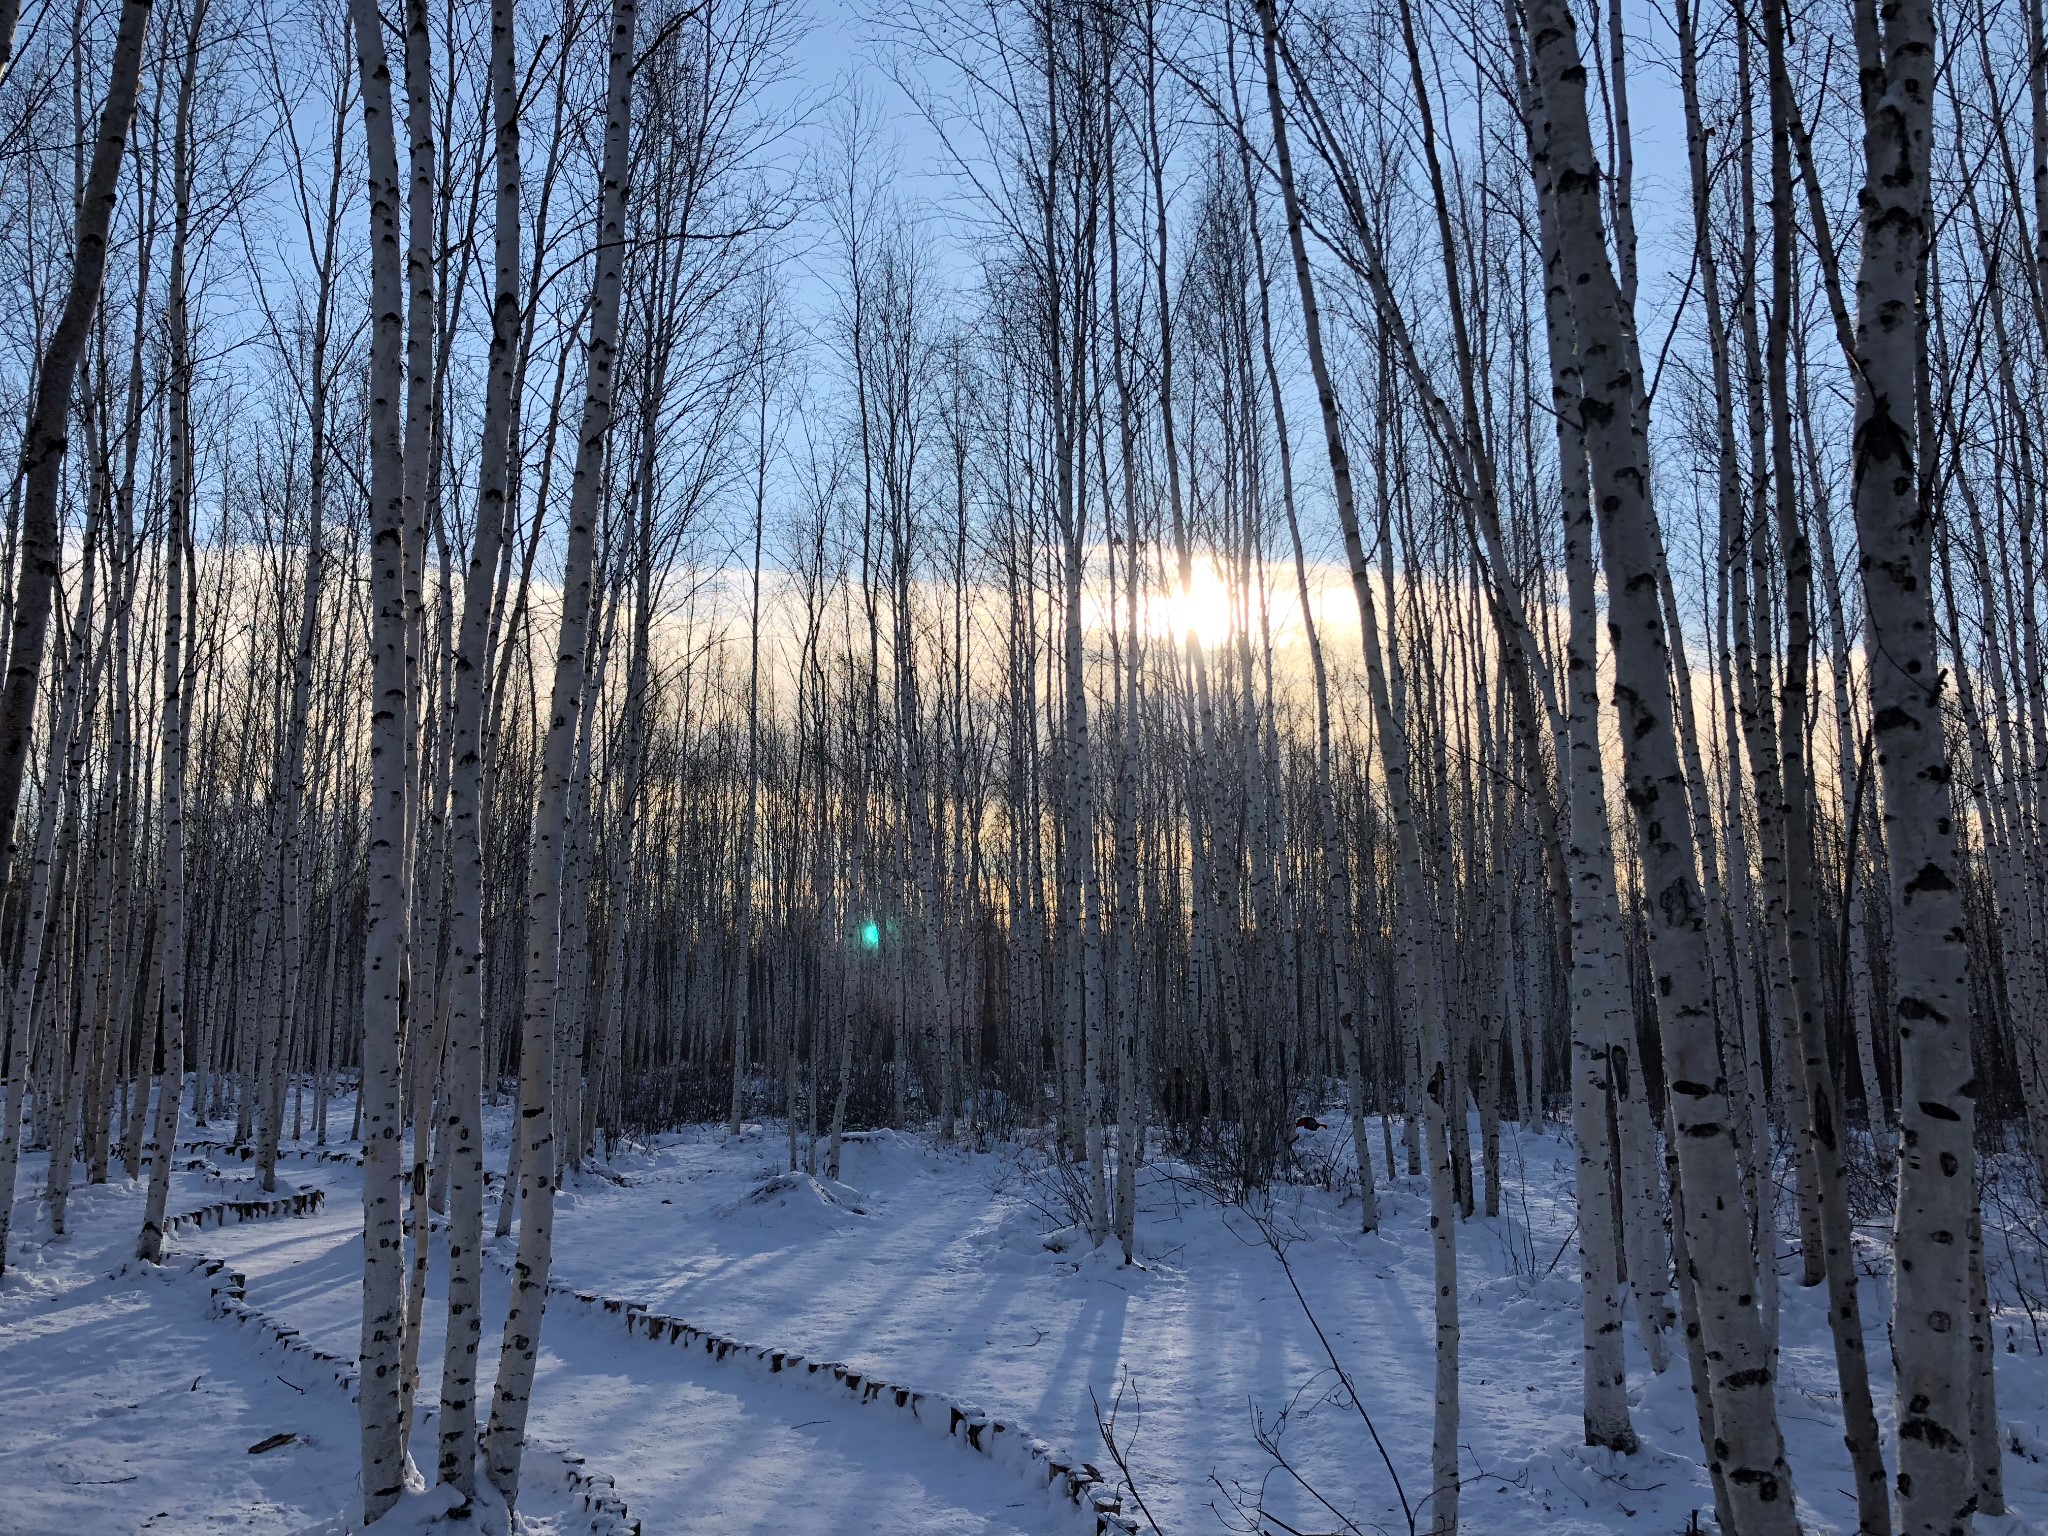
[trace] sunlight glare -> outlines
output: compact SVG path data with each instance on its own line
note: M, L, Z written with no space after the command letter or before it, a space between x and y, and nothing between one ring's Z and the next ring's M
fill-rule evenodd
M1229 587L1210 564L1198 561L1193 567L1188 588L1184 592L1176 585L1153 610L1153 633L1183 642L1192 629L1205 650L1214 650L1228 641L1235 631L1234 601Z

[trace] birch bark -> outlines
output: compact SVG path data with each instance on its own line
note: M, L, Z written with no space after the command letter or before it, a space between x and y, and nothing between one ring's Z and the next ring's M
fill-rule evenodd
M395 1505L405 1483L405 1427L400 1418L405 1278L402 1215L401 977L406 926L404 869L408 852L406 625L404 578L405 489L401 438L404 284L399 228L401 195L389 70L376 0L350 0L365 129L370 209L372 330L370 343L369 480L371 510L372 700L369 736L370 788L367 901L364 918L361 1083L364 1278L359 1356L363 1519L372 1524Z
M1901 1150L1894 1241L1898 1269L1892 1318L1898 1409L1898 1520L1904 1536L1945 1536L1968 1529L1973 1498L1969 1461L1968 1249L1966 1224L1975 1177L1974 1100L1968 955L1936 640L1930 549L1936 519L1926 467L1919 462L1918 391L1925 330L1920 294L1927 278L1936 26L1932 0L1904 0L1881 10L1864 0L1855 7L1864 109L1862 244L1855 292L1855 412L1851 476L1866 614L1872 639L1866 666L1893 905L1894 957L1892 1011L1899 1038Z
M492 0L490 19L490 80L494 133L494 282L485 410L479 458L476 527L466 572L452 693L449 797L450 851L448 1067L442 1110L442 1156L449 1167L448 1312L441 1387L438 1476L470 1498L476 1491L475 1365L481 1339L482 1141L481 1129L484 869L482 846L483 725L497 569L511 517L509 452L521 331L521 172L515 0Z
M1647 467L1626 313L1608 256L1575 22L1563 0L1534 0L1528 10L1530 65L1540 130L1532 135L1539 196L1550 201L1562 258L1546 302L1569 308L1580 377L1580 422L1589 453L1593 499L1604 553L1628 796L1635 812L1648 901L1664 1055L1684 1190L1684 1221L1707 1357L1713 1364L1714 1443L1704 1449L1724 1474L1737 1526L1746 1536L1792 1536L1797 1526L1788 1467L1771 1392L1772 1364L1753 1305L1754 1273L1740 1204L1727 1089L1716 1046L1705 926L1687 814L1688 788L1677 750L1667 637L1657 579L1660 550L1647 499Z
M1788 353L1790 324L1773 326L1768 348L1766 389L1771 419L1773 509L1784 573L1785 667L1779 689L1779 751L1782 803L1778 819L1785 874L1784 955L1797 1015L1799 1130L1806 1143L1822 1247L1821 1264L1829 1293L1829 1317L1845 1420L1845 1436L1856 1479L1859 1529L1868 1536L1890 1536L1884 1465L1865 1358L1858 1275L1844 1184L1846 1153L1819 992L1821 980L1807 706L1813 625L1811 544L1796 501ZM1772 312L1790 318L1794 309L1794 228L1784 0L1764 0L1767 72L1771 90Z
M166 314L169 341L167 499L164 644L161 662L162 710L162 1010L163 1058L154 1123L155 1149L137 1254L145 1262L161 1262L169 1182L183 1092L186 985L186 908L183 833L186 756L185 698L191 681L191 660L184 648L184 602L193 489L190 345L187 282L192 190L192 107L198 81L201 37L208 7L205 0L198 0L185 23L185 44L174 122L174 219Z
M491 1480L509 1504L514 1505L552 1257L554 1129L548 1094L561 917L561 841L569 805L584 671L600 484L612 413L618 339L637 13L636 0L613 0L594 282L587 343L585 389L564 562L564 598L530 861L520 1117L522 1146L520 1235L512 1300L508 1310L486 1449Z

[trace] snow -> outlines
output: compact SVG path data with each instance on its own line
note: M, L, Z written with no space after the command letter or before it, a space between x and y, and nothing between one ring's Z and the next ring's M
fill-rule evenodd
M242 1333L208 1318L206 1287L192 1283L175 1254L196 1239L173 1239L173 1262L157 1270L129 1261L141 1222L142 1189L116 1184L73 1192L69 1238L50 1242L34 1201L17 1206L18 1252L0 1289L0 1531L10 1536L207 1530L276 1533L321 1518L354 1498L355 1414L345 1396L284 1370ZM171 1199L174 1212L220 1197L218 1182L179 1175ZM41 1188L42 1164L24 1158L22 1187ZM250 1449L281 1432L294 1438L259 1453Z
M1383 1189L1381 1233L1357 1233L1358 1204L1316 1186L1289 1186L1253 1205L1225 1203L1189 1168L1161 1156L1142 1174L1138 1267L1087 1249L1053 1175L1031 1148L973 1150L888 1131L848 1137L839 1181L789 1175L782 1129L751 1126L737 1139L704 1127L619 1154L608 1177L572 1178L557 1205L555 1277L566 1286L975 1404L1118 1478L1095 1415L1112 1420L1142 1508L1170 1536L1258 1528L1401 1530L1428 1492L1432 1321L1426 1194L1418 1180ZM247 1277L247 1301L319 1347L352 1357L360 1314L359 1183L351 1166L286 1160L279 1185L327 1191L320 1213L177 1234L166 1273L122 1265L140 1216L140 1190L120 1184L76 1193L72 1237L51 1245L36 1201L16 1207L24 1262L0 1284L0 1533L342 1529L354 1489L354 1408L331 1382L296 1380L244 1333L206 1316L206 1286L181 1275L191 1254L220 1256ZM548 1309L531 1434L609 1474L645 1533L1063 1533L1082 1528L1076 1513L1011 1465L871 1405L685 1347L655 1347L611 1313L556 1296ZM1628 1459L1579 1445L1579 1337L1569 1142L1504 1126L1502 1217L1461 1223L1463 1529L1472 1534L1678 1532L1712 1517L1683 1359L1655 1378L1629 1329L1630 1408L1644 1449ZM1803 1290L1785 1263L1780 1405L1804 1523L1814 1533L1854 1529L1822 1290ZM2048 1504L2048 1366L2018 1305L2000 1316L1998 1376L2008 1502L2037 1521ZM1881 1419L1891 1422L1885 1254L1865 1248L1867 1339ZM565 1489L531 1458L520 1510L539 1529L579 1529ZM436 1395L444 1292L437 1244L425 1315L423 1415ZM181 1172L171 1203L179 1211L253 1188ZM487 1266L485 1355L494 1360L505 1282L498 1262ZM1989 1241L1994 1289L2013 1300L2008 1269L2030 1246ZM2041 1529L2013 1516L1978 1529L2009 1536ZM422 1493L402 1508L424 1528L436 1496ZM1322 1153L1342 1155L1343 1130L1311 1133ZM296 1439L256 1456L247 1448L285 1429ZM24 1161L22 1189L39 1188L41 1170Z
M827 1535L885 1530L1001 1536L1048 1529L1048 1505L951 1446L878 1423L856 1406L770 1388L729 1367L676 1349L655 1354L613 1321L594 1320L556 1297L548 1310L530 1428L534 1437L572 1449L612 1475L647 1532L789 1530ZM316 1218L226 1230L209 1247L247 1276L250 1303L285 1319L317 1347L353 1352L360 1320L360 1213L352 1173L322 1170L331 1181L330 1207ZM446 1302L438 1245L430 1271L422 1350L424 1399L436 1395ZM485 1267L485 1336L479 1390L489 1390L507 1292L504 1271L496 1264Z
M810 1209L750 1209L743 1198L787 1163L780 1131L754 1128L738 1143L712 1128L680 1134L614 1164L627 1186L586 1181L557 1207L557 1273L563 1280L734 1334L861 1364L895 1380L944 1386L1098 1462L1104 1454L1094 1415L1124 1397L1120 1432L1144 1506L1168 1533L1242 1528L1257 1508L1302 1529L1330 1529L1336 1517L1259 1442L1270 1440L1304 1480L1362 1528L1407 1529L1400 1495L1317 1337L1310 1313L1361 1395L1412 1507L1426 1496L1433 1383L1430 1250L1424 1185L1405 1179L1383 1194L1381 1233L1359 1235L1357 1202L1298 1185L1249 1210L1221 1203L1185 1168L1161 1159L1140 1176L1139 1270L1087 1249L1061 1209L1055 1179L1021 1149L974 1153L887 1131L848 1139L841 1173L868 1214L823 1230ZM1630 1338L1631 1410L1645 1448L1628 1459L1579 1445L1580 1336L1569 1142L1503 1127L1503 1217L1463 1222L1459 1232L1463 1347L1463 1526L1469 1533L1675 1531L1712 1514L1683 1357L1660 1379ZM1802 1512L1812 1530L1854 1529L1847 1454L1842 1445L1823 1290L1803 1291L1786 1263L1781 1406ZM2048 1363L2031 1353L1999 1357L2002 1417L2036 1446L2048 1424ZM1874 1279L1863 1290L1879 1410L1889 1418L1888 1287ZM2048 1468L2008 1456L2008 1497L2021 1510L2048 1509ZM1313 1137L1332 1153L1346 1134L1335 1127Z

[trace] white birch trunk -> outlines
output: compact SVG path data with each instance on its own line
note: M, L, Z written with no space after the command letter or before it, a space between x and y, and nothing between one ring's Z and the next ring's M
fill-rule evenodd
M1664 1054L1685 1196L1684 1215L1707 1357L1713 1362L1714 1443L1705 1449L1726 1478L1738 1527L1747 1536L1793 1536L1797 1526L1789 1472L1771 1393L1772 1363L1753 1305L1754 1274L1740 1205L1730 1107L1715 1040L1705 928L1674 721L1668 647L1657 577L1660 552L1647 498L1644 414L1637 409L1627 314L1608 258L1576 27L1562 0L1534 0L1529 10L1530 73L1538 112L1531 136L1539 195L1550 201L1562 259L1548 287L1547 303L1569 307L1582 402L1579 413L1592 467L1592 492L1603 546L1629 799L1635 810L1649 906Z
M368 894L363 960L361 1088L364 1277L359 1357L363 1519L372 1524L395 1504L404 1486L406 1456L400 1411L402 1336L405 1322L401 1142L404 1117L400 1065L408 814L404 562L405 491L400 438L404 288L399 233L400 188L389 68L375 0L350 0L366 137L371 251L370 452L372 650Z
M1918 393L1924 341L1920 291L1927 274L1930 214L1927 206L1937 28L1931 0L1906 0L1879 13L1869 3L1856 6L1865 118L1862 246L1856 288L1853 499L1870 638L1867 678L1892 887L1894 954L1892 1006L1899 1039L1901 1150L1894 1241L1897 1265L1892 1322L1899 1436L1898 1513L1902 1536L1945 1536L1968 1528L1973 1497L1969 1458L1968 1231L1975 1175L1974 1098L1968 958L1934 615L1930 547L1937 516L1919 454Z
M186 986L186 925L183 836L186 742L184 703L192 675L183 635L190 509L193 492L190 342L186 282L194 146L192 116L206 6L201 2L188 19L174 125L175 216L166 319L169 336L167 512L161 730L163 851L161 936L163 1061L154 1122L154 1154L137 1254L146 1263L162 1261L167 1201L183 1092Z
M530 858L520 1114L521 1223L513 1293L506 1320L486 1448L490 1479L508 1504L514 1505L552 1258L554 1128L548 1095L561 919L561 841L568 811L581 700L601 475L612 415L622 273L637 8L634 0L612 0L604 145L585 387L564 566L562 613Z
M441 1109L441 1160L448 1170L448 1308L440 1393L438 1477L470 1499L476 1493L476 1363L481 1340L481 1257L483 1196L481 1103L484 1028L482 790L484 778L486 683L497 570L510 519L510 454L521 329L521 172L515 0L491 0L490 79L494 132L494 281L486 401L479 458L476 529L468 562L449 707L449 879L447 1070Z

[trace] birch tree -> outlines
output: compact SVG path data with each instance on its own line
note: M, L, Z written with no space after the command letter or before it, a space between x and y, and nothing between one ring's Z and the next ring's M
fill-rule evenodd
M406 923L403 868L408 844L404 572L405 497L401 435L403 291L398 229L400 198L390 76L379 14L370 0L350 0L367 154L373 319L370 352L369 482L372 530L372 679L369 892L363 953L362 1130L363 1142L364 1274L359 1402L362 1436L362 1517L372 1524L394 1505L403 1489L405 1428L400 1417L405 1275L402 1222L400 1034L401 961Z
M637 18L636 0L612 0L603 151L582 407L564 560L564 598L530 858L522 1030L520 1228L514 1295L507 1313L485 1452L491 1481L508 1504L514 1505L552 1257L555 1149L550 1069L561 918L561 854L583 690L600 484L611 421L619 319Z
M1861 242L1854 308L1855 414L1851 476L1861 579L1871 642L1865 664L1889 866L1895 947L1892 1010L1900 1051L1900 1161L1894 1240L1898 1263L1892 1318L1899 1437L1898 1514L1904 1536L1940 1536L1968 1528L1972 1498L1969 1452L1968 1261L1966 1222L1975 1173L1974 1104L1967 955L1942 703L1944 673L1935 654L1931 551L1934 510L1922 455L1921 362L1926 340L1921 296L1929 269L1929 181L1936 38L1933 6L1918 1L1884 10L1861 3L1854 10L1864 128Z
M1714 1034L1702 907L1685 809L1687 786L1675 739L1667 634L1656 582L1660 545L1646 506L1647 474L1625 312L1608 257L1575 23L1565 6L1539 0L1528 8L1528 65L1535 110L1531 141L1539 196L1550 201L1560 256L1549 286L1548 303L1568 307L1579 385L1578 418L1588 451L1592 492L1603 550L1615 660L1615 701L1622 718L1626 793L1634 812L1646 883L1653 894L1651 934L1665 1065L1670 1090L1700 1330L1711 1366L1714 1442L1704 1448L1725 1483L1739 1530L1761 1533L1796 1530L1790 1475L1770 1388L1774 1373L1752 1302L1756 1287L1747 1236L1741 1229L1730 1105Z

